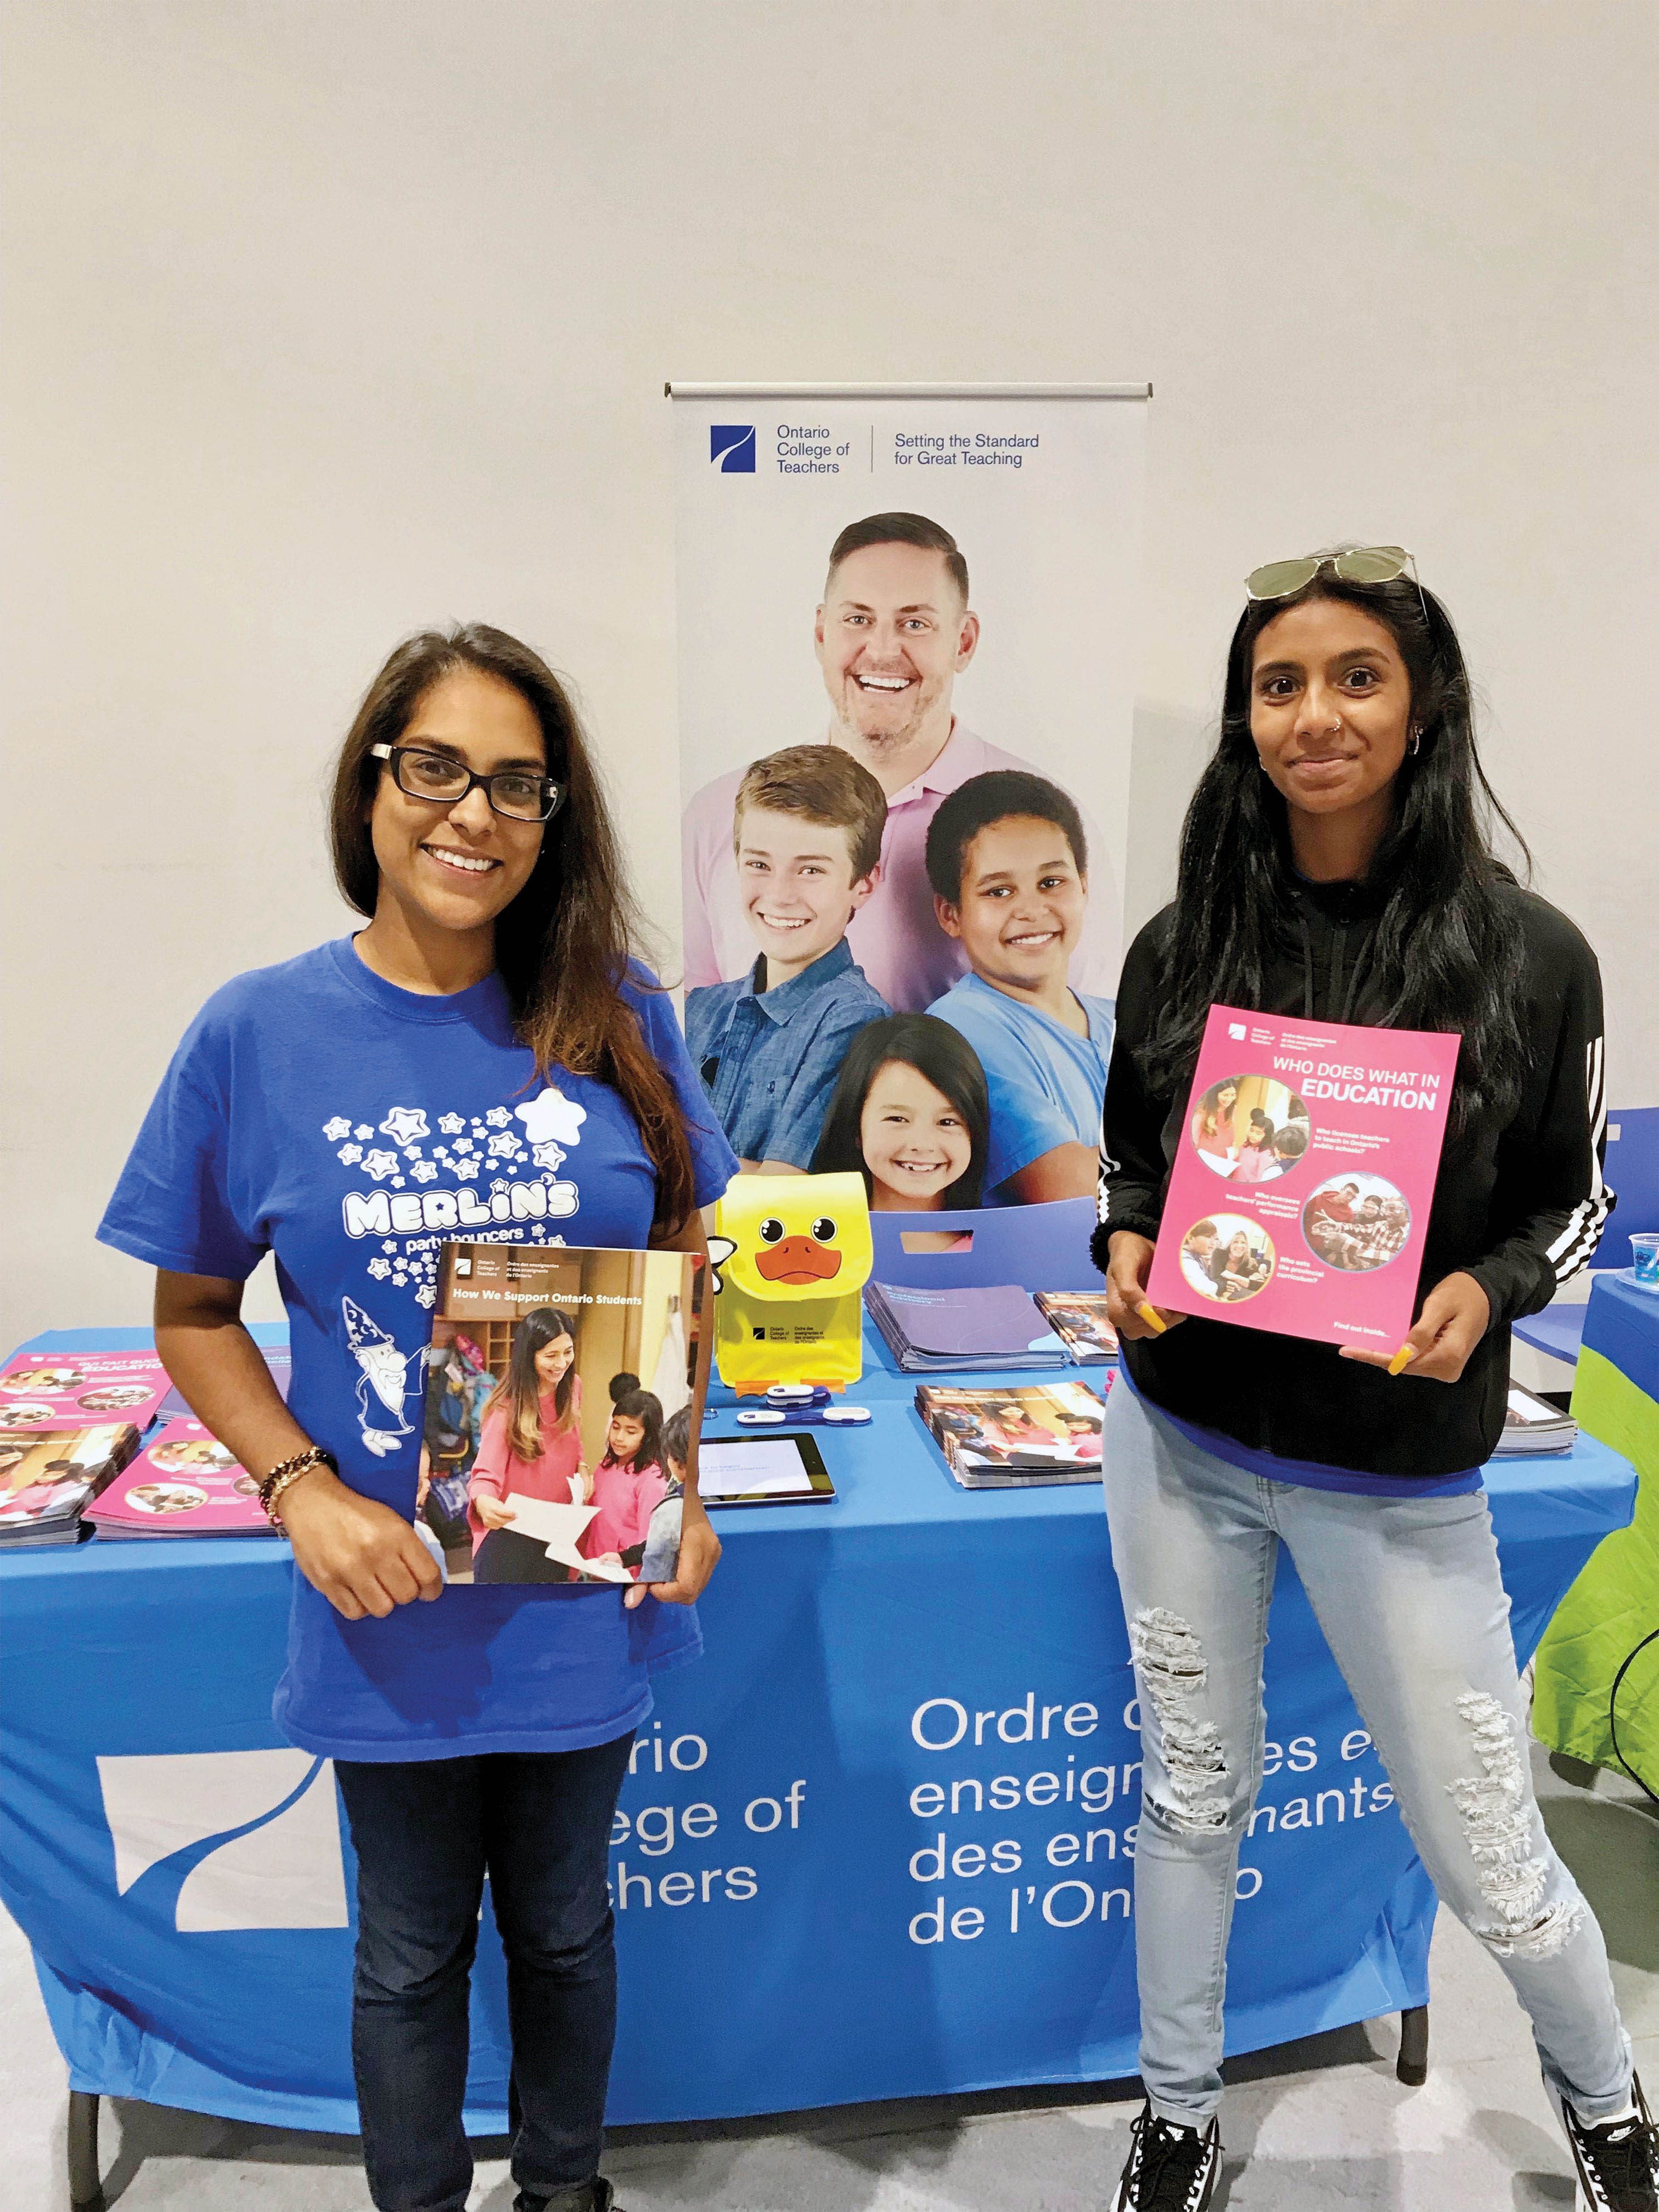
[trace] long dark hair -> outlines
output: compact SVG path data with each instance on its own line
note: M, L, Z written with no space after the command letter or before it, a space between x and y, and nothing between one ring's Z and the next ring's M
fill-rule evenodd
M507 1376L493 1392L485 1407L485 1418L500 1408L507 1411L508 1445L514 1455L526 1463L536 1461L544 1448L540 1413L540 1384L535 1364L538 1354L562 1334L576 1341L577 1324L568 1314L553 1307L534 1308L519 1324L513 1339ZM555 1395L556 1433L563 1433L571 1425L577 1370L574 1358L556 1384Z
M1164 957L1160 1014L1136 1058L1153 1095L1170 1095L1188 1079L1212 1003L1259 1006L1269 963L1293 903L1294 884L1285 801L1261 769L1249 723L1255 646L1264 628L1286 610L1317 598L1346 601L1382 622L1396 641L1410 683L1412 721L1421 738L1396 777L1395 817L1369 871L1383 897L1371 954L1371 979L1384 1026L1461 1032L1462 1039L1450 1120L1455 1130L1479 1111L1512 1108L1523 1077L1527 1051L1514 990L1521 950L1518 925L1501 895L1516 878L1492 851L1492 823L1501 822L1528 861L1524 839L1490 787L1478 756L1468 676L1453 624L1440 601L1405 576L1385 583L1349 583L1324 566L1300 592L1247 605L1230 645L1218 742L1193 795L1183 825L1175 915Z
M574 705L560 680L530 647L486 624L416 633L395 648L367 691L337 758L331 799L331 838L336 881L350 906L372 918L380 885L368 817L383 767L370 750L377 744L398 744L432 685L459 670L473 669L511 685L529 704L542 728L548 775L567 787L567 797L545 831L532 876L495 924L495 957L520 1034L543 1077L555 1066L605 1082L617 1091L636 1122L655 1174L654 1229L675 1234L691 1216L695 1172L678 1096L647 1046L640 1022L622 991L641 926L601 788Z
M663 1410L660 1400L650 1390L640 1389L625 1392L612 1403L611 1418L620 1417L641 1422L643 1432L641 1442L627 1463L636 1474L654 1464L667 1472L664 1461ZM625 1464L617 1459L608 1443L599 1465L611 1466Z
M963 1175L940 1194L943 1209L979 1207L990 1131L987 1081L976 1053L957 1030L933 1015L900 1012L873 1022L857 1033L842 1064L811 1164L811 1173L859 1172L870 1196L873 1182L862 1154L860 1127L863 1107L879 1068L894 1060L913 1066L948 1100L964 1121L969 1137L971 1158Z

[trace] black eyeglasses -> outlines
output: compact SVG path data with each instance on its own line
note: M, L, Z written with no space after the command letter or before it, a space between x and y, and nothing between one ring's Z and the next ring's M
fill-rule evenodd
M409 796L452 808L465 799L475 787L483 787L491 810L507 819L545 823L559 810L568 788L545 775L525 769L506 769L487 775L474 774L453 757L418 749L380 744L368 748L370 756L390 763L398 787Z

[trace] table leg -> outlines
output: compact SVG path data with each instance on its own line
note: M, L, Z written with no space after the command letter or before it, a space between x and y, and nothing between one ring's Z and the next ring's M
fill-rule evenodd
M100 2097L95 2094L70 2090L67 2142L70 2193L73 2212L105 2212L105 2199L100 2180L98 2144Z
M1429 2008L1426 2004L1402 2010L1400 2016L1401 2039L1395 2075L1403 2085L1416 2087L1425 2084L1428 2072Z

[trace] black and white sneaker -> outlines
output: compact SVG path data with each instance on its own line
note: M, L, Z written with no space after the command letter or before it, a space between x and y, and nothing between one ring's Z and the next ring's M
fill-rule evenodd
M1112 2212L1202 2212L1210 2203L1220 2167L1222 2149L1218 2122L1212 2121L1206 2131L1171 2126L1153 2115L1149 2103L1133 2124L1131 2154L1112 2204Z
M613 2185L603 2176L595 2175L591 2180L555 2191L551 2196L540 2195L527 2190L520 2190L514 2197L513 2212L620 2212L615 2206Z
M1638 2080L1632 2079L1632 2112L1625 2117L1591 2126L1582 2120L1568 2102L1562 2101L1562 2118L1578 2173L1574 2212L1659 2212L1659 2132L1647 2107Z

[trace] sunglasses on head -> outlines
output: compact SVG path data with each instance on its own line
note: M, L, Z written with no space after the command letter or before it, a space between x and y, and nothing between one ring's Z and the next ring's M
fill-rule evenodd
M1291 596L1312 582L1322 568L1329 566L1340 580L1359 584L1379 584L1394 580L1410 569L1413 580L1418 582L1413 554L1400 546L1370 546L1274 562L1255 568L1244 579L1247 595L1254 602L1266 601Z

